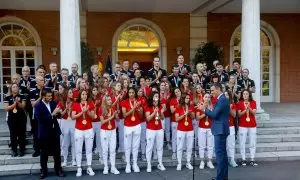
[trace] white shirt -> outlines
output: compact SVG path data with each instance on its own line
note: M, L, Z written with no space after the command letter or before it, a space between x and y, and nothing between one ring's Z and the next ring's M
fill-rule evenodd
M217 98L218 100L220 97L221 96L224 94L222 92Z
M50 114L51 114L51 111L50 104L45 102L46 101L42 100L45 105L47 108Z

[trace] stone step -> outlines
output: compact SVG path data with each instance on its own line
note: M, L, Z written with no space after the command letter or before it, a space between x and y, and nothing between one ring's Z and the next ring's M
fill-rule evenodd
M274 121L271 120L267 121L260 121L257 123L257 127L261 128L266 127L264 128L279 127L300 127L300 122L299 120L295 120L283 121L285 120L279 121Z
M35 174L39 173L40 169L40 167L39 163L29 163L27 164L4 165L0 165L0 176L14 175L31 174ZM256 161L260 163L263 163L263 161L277 161L296 160L300 160L300 151L283 151L281 152L266 152L256 153ZM173 160L169 157L164 157L163 162L167 170L171 168L176 168L177 162L177 160ZM93 161L92 166L93 169L96 170L96 174L101 173L103 172L99 171L97 170L103 170L103 165L99 164L99 162L97 161ZM116 161L116 165L118 169L119 169L121 174L124 174L125 165L127 165L125 163L117 159ZM77 168L73 166L68 166L63 168L65 172L66 171L72 171L74 174L75 177L76 170ZM139 161L138 164L141 169L141 171L145 171L146 163L147 162L143 162ZM49 172L53 172L54 171L53 166L53 162L49 163L48 164ZM195 168L198 168L200 161L201 160L197 159L195 161ZM82 162L83 169L85 170L86 168L86 162ZM156 166L157 162L155 159L152 163L153 166ZM239 157L241 156L237 155L237 159L241 158ZM49 158L49 160L51 159L53 158Z
M257 134L260 135L270 135L287 134L300 134L300 127L274 127L270 128L257 128Z
M0 137L0 145L8 145L10 142L10 137ZM33 142L33 141L32 137L28 136L26 138L26 144L32 144Z

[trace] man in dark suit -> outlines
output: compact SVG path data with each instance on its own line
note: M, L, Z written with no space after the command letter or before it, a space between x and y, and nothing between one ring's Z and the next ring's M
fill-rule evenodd
M60 177L65 177L61 167L60 146L60 138L61 132L57 121L56 116L60 111L56 106L56 103L52 99L52 94L51 90L47 89L43 89L41 93L42 100L38 102L35 106L35 110L34 114L36 119L38 123L38 139L40 143L41 153L40 158L40 162L41 170L40 179L47 177L48 170L47 166L48 156L53 156L54 160L54 166L56 174Z
M228 120L230 113L230 105L229 101L222 92L222 87L220 83L214 83L211 87L211 95L217 97L217 101L214 107L214 108L213 112L206 108L206 110L202 104L201 109L205 110L205 114L212 119L211 131L214 136L217 165L217 177L212 179L215 180L228 180L228 160L226 148L226 141L227 137L229 134L229 120Z

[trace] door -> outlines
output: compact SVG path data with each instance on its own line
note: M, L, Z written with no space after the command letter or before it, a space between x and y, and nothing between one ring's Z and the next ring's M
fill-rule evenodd
M274 101L273 96L274 98L273 92L275 87L274 84L274 79L272 69L273 71L273 66L271 58L272 58L272 50L271 46L262 46L261 49L261 102L272 102Z

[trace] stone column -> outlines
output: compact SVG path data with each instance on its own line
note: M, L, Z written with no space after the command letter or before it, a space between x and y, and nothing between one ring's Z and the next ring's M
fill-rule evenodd
M255 81L256 92L253 95L257 103L257 109L258 113L262 113L260 98L261 94L261 68L260 45L260 0L242 0L242 24L241 55L242 62L241 63L243 68L249 69L249 77Z
M61 68L68 68L71 74L71 64L73 63L77 63L79 67L79 71L78 71L81 75L81 59L80 36L80 19L79 4L79 0L60 0L60 55L61 59L60 62Z

